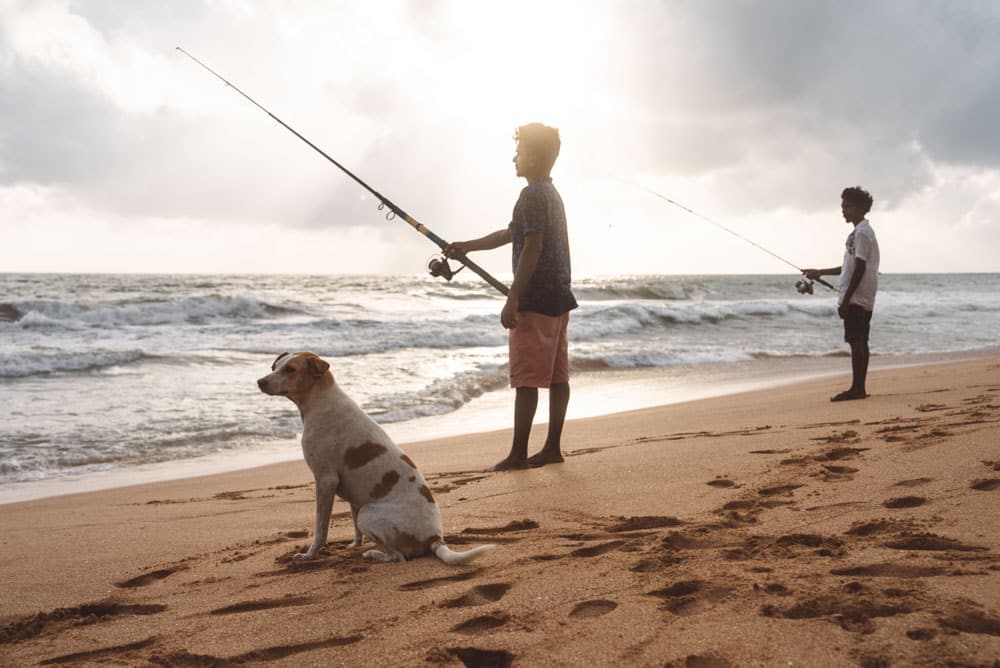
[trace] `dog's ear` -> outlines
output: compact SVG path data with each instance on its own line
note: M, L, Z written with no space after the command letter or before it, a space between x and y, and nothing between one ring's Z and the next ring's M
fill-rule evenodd
M276 370L277 363L285 356L289 355L291 353L287 352L282 352L284 353L279 354L272 364L272 371Z
M309 370L312 376L318 378L325 374L330 366L328 362L317 357L310 357L307 362Z

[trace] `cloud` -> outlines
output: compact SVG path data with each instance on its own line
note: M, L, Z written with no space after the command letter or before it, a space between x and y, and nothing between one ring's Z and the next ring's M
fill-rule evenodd
M931 183L930 163L1000 168L1000 138L992 129L992 115L1000 99L1000 9L988 3L812 3L780 2L711 2L659 5L658 15L624 13L619 38L621 80L619 86L632 101L637 131L632 140L635 159L645 170L694 175L714 174L720 183L728 183L725 200L731 209L746 212L788 205L812 211L829 205L830 193L844 183L865 182L887 202L898 203Z
M575 245L602 270L630 270L636 259L609 249L603 230L629 228L628 217L652 215L631 190L602 187L613 180L639 180L726 222L836 216L840 188L860 183L876 194L876 212L918 218L933 208L935 219L978 245L995 234L989 226L1000 153L993 117L1000 106L1000 8L992 2L824 2L728 0L584 3L516 0L500 5L442 0L426 3L182 1L167 4L137 0L125 11L109 0L0 1L0 189L34 188L59 211L59 200L80 202L78 211L140 228L177 220L177 229L293 230L297 238L336 230L384 249L397 242L416 253L427 243L378 214L374 198L230 88L173 49L179 43L446 240L478 236L505 225L521 184L512 176L510 131L517 124L540 119L561 128L564 145L556 173L579 233ZM765 221L754 232L769 235Z

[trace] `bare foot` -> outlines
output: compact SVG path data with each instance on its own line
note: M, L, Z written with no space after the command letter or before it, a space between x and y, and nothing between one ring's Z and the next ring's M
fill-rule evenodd
M858 392L850 390L839 393L830 399L831 402L838 402L854 400L861 400L871 396L864 392Z
M533 467L540 467L548 464L559 463L563 463L564 459L559 451L551 451L544 449L527 459L528 466Z
M512 459L509 457L489 468L487 471L494 472L513 470L520 470L528 468L528 462L523 459Z

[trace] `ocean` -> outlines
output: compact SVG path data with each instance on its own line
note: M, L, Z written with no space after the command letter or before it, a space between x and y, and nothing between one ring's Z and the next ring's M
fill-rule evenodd
M338 382L378 421L391 427L451 414L486 397L498 397L508 407L506 334L498 322L502 297L474 276L448 282L428 276L116 275L0 274L0 501L19 498L39 483L81 479L107 471L124 473L157 464L185 464L194 472L205 457L241 457L269 451L289 460L298 456L299 413L289 401L260 394L255 382L282 351L312 350L330 361ZM581 278L573 284L580 307L570 315L570 366L575 377L599 378L602 372L615 371L619 380L629 372L662 373L676 379L747 361L834 358L845 373L849 365L833 293L818 285L814 295L799 295L794 288L795 276L629 276ZM872 336L873 365L917 355L996 350L1000 345L1000 274L926 275L881 275Z

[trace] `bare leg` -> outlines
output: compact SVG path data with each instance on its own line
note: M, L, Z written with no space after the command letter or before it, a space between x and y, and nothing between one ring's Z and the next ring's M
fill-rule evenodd
M850 342L851 349L852 371L852 384L851 388L832 397L831 401L837 402L864 399L868 396L866 392L866 378L870 355L868 341Z
M851 389L851 393L859 396L866 396L866 378L870 355L869 345L867 341L860 342L851 344L852 354L852 365L853 381Z
M527 449L532 425L537 406L538 396L538 388L523 387L516 389L514 434L511 450L506 458L492 467L490 471L500 471L527 468Z
M540 466L552 463L560 463L564 461L561 451L561 437L570 396L570 387L568 382L551 385L549 389L549 426L546 440L541 451L527 459L530 466Z

